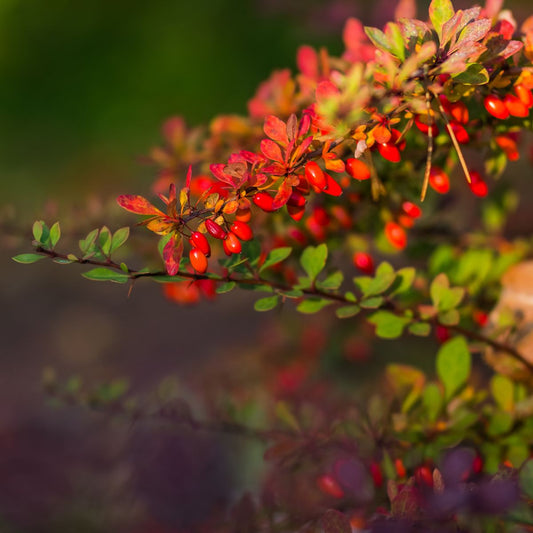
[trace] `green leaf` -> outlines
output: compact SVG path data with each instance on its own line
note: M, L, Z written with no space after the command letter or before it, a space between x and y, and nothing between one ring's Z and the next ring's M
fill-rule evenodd
M434 306L440 311L448 311L456 308L464 297L465 289L461 287L450 288L448 278L446 274L442 273L437 275L431 284L430 289L430 295Z
M431 324L424 322L416 322L409 325L408 328L409 333L414 334L412 335L424 337L429 335L431 331Z
M236 287L236 283L232 281L224 283L217 287L216 292L218 294L224 294L229 292L235 288Z
M459 312L455 309L447 311L438 313L438 319L441 324L447 326L451 326L459 324L460 317Z
M437 373L444 386L446 399L450 399L466 382L470 374L471 366L471 355L465 338L461 336L456 336L442 345L438 352L436 361Z
M266 258L264 262L261 266L259 271L261 272L267 268L273 265L283 261L290 255L292 251L292 247L279 247L281 248L276 248L270 251Z
M129 237L130 231L130 227L122 227L115 232L112 237L110 248L110 253L113 253L115 251L125 243Z
M268 297L262 298L256 301L254 305L254 308L256 311L263 312L271 310L277 306L279 302L279 296L277 295Z
M396 315L388 311L377 311L368 318L368 322L376 326L376 335L382 338L390 339L394 339L401 336L405 327L412 319Z
M396 278L396 274L391 265L387 262L383 262L378 267L373 278L363 276L354 278L354 283L361 291L364 297L375 296L384 293L392 285Z
M442 39L442 27L444 23L451 19L454 15L454 11L452 3L450 0L432 0L429 9L429 16L432 24L436 31L440 42Z
M259 261L261 253L261 246L257 238L249 241L244 241L242 244L242 250L241 254L248 259L249 262L252 267L256 267Z
M36 262L45 258L45 256L43 255L35 254L31 253L27 253L25 254L20 254L13 257L12 258L14 261L23 264L31 264Z
M123 262L121 262L120 265L121 270L126 273L129 273L129 269L125 263Z
M384 32L377 28L373 27L364 27L364 31L370 40L378 49L392 54L393 51L390 45L387 37Z
M365 309L374 309L378 308L383 304L384 300L384 298L380 296L375 296L377 297L372 297L364 299L359 302L360 306Z
M358 314L360 311L360 307L357 305L347 305L349 306L344 306L336 309L336 316L341 319L349 318L354 316Z
M315 247L309 245L303 252L300 258L300 262L305 272L306 272L310 279L314 281L318 275L325 267L328 254L327 244L323 243Z
M401 269L396 272L396 278L391 286L391 290L390 294L393 295L402 294L410 289L414 281L416 274L415 268L411 267L406 267Z
M388 22L385 27L385 34L387 38L390 49L393 55L402 61L406 60L405 59L405 43L404 38L398 24L392 22Z
M327 306L333 303L331 300L327 300L318 298L310 298L303 301L298 305L296 309L300 312L306 314L313 314L320 311Z
M301 430L300 429L300 425L298 421L290 409L286 402L282 401L277 402L275 409L276 416L289 427L297 431Z
M520 471L519 475L519 479L521 487L527 496L531 499L533 499L533 459L531 459L525 462Z
M426 386L422 394L422 403L427 413L428 417L431 422L435 422L438 417L443 405L443 399L441 391L437 384L433 383L426 384Z
M81 251L84 256L92 252L94 249L99 230L94 228L86 237L86 238L79 241L79 246Z
M497 374L492 377L490 384L490 390L496 402L503 411L512 411L514 408L514 383L507 377L501 374Z
M303 291L296 289L288 291L279 291L279 293L283 296L287 298L293 299L297 299L303 297L304 295Z
M328 289L333 290L338 289L341 285L344 279L343 273L340 271L335 271L326 277L323 281L317 282L317 286L322 289Z
M502 411L495 411L490 420L487 430L487 434L492 437L505 434L511 430L514 421L513 417L510 413Z
M105 256L107 256L110 254L111 244L112 238L110 230L105 226L103 226L100 231L98 236L98 240L99 246Z
M487 71L482 64L473 63L468 65L465 71L459 73L452 76L454 81L454 82L461 83L467 85L482 85L488 83L489 79L489 75Z
M54 248L59 240L60 239L61 233L59 222L55 222L50 229L50 236L49 234L51 247Z
M95 281L109 281L117 283L125 283L129 280L129 276L123 273L117 272L108 268L102 267L98 267L82 274L82 276L88 279Z
M42 243L41 238L43 234L43 230L45 225L43 221L35 221L33 225L32 230L34 238L36 241Z

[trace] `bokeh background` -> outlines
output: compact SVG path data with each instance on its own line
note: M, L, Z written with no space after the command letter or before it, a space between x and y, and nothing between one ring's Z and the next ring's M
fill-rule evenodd
M28 266L13 264L8 257L27 250L31 237L31 222L37 218L83 215L88 202L100 207L120 193L148 193L155 171L142 158L160 139L160 125L168 116L180 114L191 124L205 123L219 113L243 113L256 87L274 68L294 67L298 45L326 46L334 55L342 51L341 30L347 16L358 16L365 24L381 25L391 18L395 2L346 0L213 0L193 2L128 0L77 2L67 0L0 0L0 219L2 223L1 287L2 306L0 361L0 533L26 531L179 531L222 507L240 491L256 487L262 449L243 444L237 438L184 433L157 423L134 424L72 406L54 407L45 396L41 384L43 369L53 368L61 378L80 376L89 384L123 377L136 394L151 394L164 380L185 395L211 364L239 353L254 354L259 340L272 333L263 316L253 314L248 295L232 296L214 304L207 303L186 310L163 299L157 287L140 285L129 299L123 287L94 284L80 278L79 269L44 263ZM529 2L507 1L506 5L523 20ZM418 2L422 14L430 2Z

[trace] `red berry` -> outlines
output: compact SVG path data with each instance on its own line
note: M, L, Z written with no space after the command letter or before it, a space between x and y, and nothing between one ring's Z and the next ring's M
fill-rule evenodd
M313 211L313 215L312 215L316 221L319 225L324 227L328 225L330 222L330 218L328 214L324 208L319 206L316 206Z
M449 178L447 174L441 168L436 166L432 166L430 172L429 180L429 184L437 193L444 194L448 192L450 188Z
M308 161L305 166L305 175L309 183L313 186L320 190L322 190L327 187L327 179L325 174L316 162L312 161Z
M239 254L242 249L241 243L238 238L234 233L230 231L227 235L223 242L224 252L230 252L230 254Z
M414 120L415 124L420 131L428 136L430 127L429 126L428 120L426 116L422 117L421 115L416 115ZM433 119L431 126L432 137L436 137L439 132L438 127Z
M435 333L437 340L440 344L444 343L452 337L448 328L439 324L438 324L435 329Z
M503 102L498 96L494 95L489 95L484 98L484 106L488 113L489 113L496 118L501 119L505 119L509 117L509 112L507 108Z
M530 89L521 84L517 84L514 88L515 93L522 102L529 108L533 107L533 95Z
M293 220L298 221L302 219L305 213L305 206L296 206L287 204L287 210L289 215Z
M418 485L420 486L424 485L428 487L433 487L433 476L431 471L429 467L425 466L419 466L415 471L415 479Z
M191 248L189 253L189 257L191 264L195 271L199 273L203 273L207 271L208 261L206 256L199 248Z
M486 182L482 178L478 171L475 171L470 172L471 182L469 185L471 190L475 195L479 197L485 197L488 193L488 187Z
M189 241L192 247L196 248L202 252L206 257L210 257L211 249L209 243L205 235L197 231L196 231L191 234Z
M324 493L328 495L338 499L343 498L344 492L338 483L331 475L326 474L321 476L317 480L317 485L320 490Z
M382 486L383 484L383 475L381 471L380 465L377 462L373 461L370 465L370 471L373 481L375 487L378 488Z
M346 171L351 177L360 181L366 180L370 178L370 170L366 164L359 159L348 158L345 165Z
M407 241L407 236L405 230L401 226L394 222L388 222L385 226L385 233L386 237L391 244L396 248L401 249L405 248Z
M402 214L400 214L397 218L399 224L405 228L411 228L413 227L415 222L414 219L406 215Z
M381 156L389 161L396 163L400 161L401 157L399 149L395 144L390 142L386 143L377 143L377 148Z
M218 239L223 239L227 236L227 232L218 224L212 220L208 218L205 222L205 226L210 235Z
M402 203L402 207L403 211L410 217L414 219L418 218L421 216L422 212L421 208L417 205L411 202L407 201Z
M481 456L477 455L476 456L473 461L472 466L472 471L474 474L478 474L482 472L483 468L483 460Z
M329 195L334 196L341 196L343 191L341 187L329 174L325 174L327 182L327 187L322 191Z
M287 202L287 206L301 207L305 205L306 204L306 200L304 196L301 192L298 191L293 189L292 193Z
M403 478L406 477L406 470L402 460L398 457L395 461L395 466L396 472L399 478Z
M353 262L354 266L364 273L370 275L374 273L374 262L372 257L369 253L359 251L354 253L353 258Z
M248 222L251 218L251 210L247 207L248 208L240 209L242 208L237 209L236 214L236 220L238 220L242 222Z
M495 139L496 144L501 148L507 157L511 161L515 161L519 159L519 153L517 147L516 141L510 137L506 135L497 135Z
M250 241L253 237L253 233L249 225L244 222L239 221L235 220L232 224L230 228L231 232L235 234L238 238L245 241Z
M478 309L475 309L472 314L472 317L475 322L481 327L482 327L486 326L489 320L489 316L484 312Z
M455 120L461 124L466 125L469 121L469 112L467 106L461 101L457 101L459 102L449 103L448 111Z
M526 104L523 103L521 99L517 96L511 94L507 94L503 101L510 115L517 117L527 117L529 114L529 110Z
M260 191L255 194L253 198L253 203L264 211L269 212L276 211L273 207L273 197L268 194L268 193L264 191Z
M464 126L454 120L450 121L450 125L453 132L457 140L461 144L465 144L469 142L470 138L468 133L464 127Z

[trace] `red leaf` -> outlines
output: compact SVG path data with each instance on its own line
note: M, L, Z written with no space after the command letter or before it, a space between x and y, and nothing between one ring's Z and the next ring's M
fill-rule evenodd
M186 178L186 182L185 187L190 188L190 185L192 177L192 165L189 165L189 167Z
M264 128L263 126L264 131L267 136L275 141L277 141L285 147L289 142L287 134L286 127L285 123L277 117L273 115L269 115L265 117Z
M216 179L232 186L232 187L236 187L236 183L232 176L224 172L224 168L228 165L221 163L217 164L210 164L210 170Z
M309 136L303 140L301 144L297 146L291 157L291 161L294 162L299 160L307 151L313 140L313 136Z
M138 214L146 215L150 215L165 216L164 213L154 206L147 200L143 197L138 195L122 195L117 198L118 204L123 208L131 212Z
M292 193L292 186L287 183L287 180L284 180L280 186L276 195L274 198L272 207L275 211L280 208L287 203Z
M323 81L318 84L316 91L316 98L318 102L328 99L339 94L339 90L331 81L327 80L328 81Z
M310 114L305 113L301 119L298 133L298 137L305 135L308 132L311 125L311 119L309 115Z
M163 250L163 257L168 275L173 276L177 274L179 270L179 264L183 251L183 241L181 235L174 233L168 242L165 246Z
M310 46L304 45L299 48L297 54L297 65L300 71L307 77L314 79L318 78L319 69L318 66L318 56L315 50Z
M284 161L281 150L278 144L269 139L263 139L260 145L261 151L265 157L283 164Z

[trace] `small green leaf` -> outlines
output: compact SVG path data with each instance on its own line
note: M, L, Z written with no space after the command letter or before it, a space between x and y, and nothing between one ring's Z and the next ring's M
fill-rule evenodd
M429 16L432 24L436 31L440 42L442 39L442 26L449 20L454 16L454 11L453 6L451 0L432 0L429 9Z
M125 283L129 280L129 276L125 274L106 268L102 267L98 267L82 274L82 276L88 279L96 281L109 281L117 283Z
M393 55L402 61L406 60L405 59L405 43L404 38L398 24L392 22L388 22L385 27L385 34L387 38L389 46Z
M73 262L77 262L78 261L78 257L75 254L69 253L67 256L68 259Z
M113 234L110 247L110 253L113 253L115 251L125 243L129 237L130 231L129 226L120 228Z
M405 327L410 321L410 319L405 317L396 315L388 311L377 311L368 318L368 322L376 326L376 335L382 338L391 339L397 338L401 336Z
M298 421L290 409L286 402L282 401L278 401L276 405L275 411L277 417L289 427L298 431L300 430L300 425Z
M41 238L43 234L44 221L35 221L33 225L32 230L34 238L36 241L42 243Z
M410 289L414 281L416 274L415 268L411 267L406 267L401 269L396 272L396 278L391 286L391 290L390 294L393 295L401 294L405 292Z
M121 262L120 265L121 270L126 273L129 273L129 269L125 263L123 262Z
M495 411L492 416L490 420L489 424L487 428L487 434L492 437L505 434L511 430L514 421L513 417L510 413L502 411Z
M431 331L431 324L424 322L416 322L409 325L408 328L409 333L414 334L412 335L424 337L429 335Z
M376 271L374 278L362 277L353 278L354 283L361 291L364 297L376 296L383 293L392 285L396 278L396 274L390 263L384 262L379 265Z
M35 254L31 253L27 253L25 254L20 254L13 257L12 258L14 261L23 264L31 264L36 262L45 258L45 256L43 255Z
M277 306L279 302L279 296L277 295L268 297L262 298L256 301L254 305L254 308L256 311L263 312L271 310Z
M344 279L343 273L340 271L335 271L326 277L323 281L317 282L317 286L322 289L328 289L333 290L338 289L341 285Z
M422 394L422 403L426 410L428 417L431 422L435 422L437 419L442 408L443 403L443 399L441 391L437 384L433 383L426 384L426 386Z
M111 244L112 239L110 229L105 226L103 226L100 231L98 236L98 240L99 246L105 256L107 256L110 254Z
M218 294L224 294L229 292L235 288L236 287L236 283L232 281L224 283L217 287L216 292Z
M367 298L365 299L360 301L359 304L362 308L367 309L375 309L380 307L384 302L384 298L380 296L376 296L376 297Z
M466 70L457 74L452 76L454 81L454 82L463 84L468 85L482 85L488 83L489 79L489 75L487 71L482 64L472 63L467 66Z
M440 311L448 311L457 307L463 298L465 293L465 289L461 287L450 288L448 278L446 274L442 273L435 277L430 286L430 295L434 306Z
M465 338L461 336L456 336L442 345L438 352L436 361L437 373L444 386L446 399L450 399L466 382L470 374L471 366L471 355Z
M336 316L341 319L349 318L354 316L358 314L360 311L360 307L357 305L347 305L349 306L344 306L336 309Z
M279 291L281 295L287 298L293 299L297 299L303 297L304 293L300 290L296 289L288 291Z
M301 265L311 280L315 280L319 273L324 269L328 254L327 244L323 243L315 247L309 245L303 252L300 258Z
M330 300L321 299L317 298L310 298L301 302L297 307L297 311L306 314L313 314L320 311L325 307L334 303Z
M533 499L533 459L530 459L526 462L525 462L520 471L519 476L520 485L527 496L531 499Z
M55 222L50 229L50 243L52 248L54 248L59 240L61 235L61 232L59 222Z
M459 312L455 309L451 309L451 310L443 312L438 313L438 319L441 324L447 326L451 326L459 324L460 317Z
M99 230L94 228L86 237L86 238L79 241L79 246L81 251L84 256L92 252L94 249Z
M507 377L500 374L495 374L490 381L490 389L493 396L500 408L505 411L512 411L514 408L514 383Z
M268 268L273 265L283 261L290 255L292 251L292 247L279 247L281 248L276 248L270 251L260 268L260 272Z

